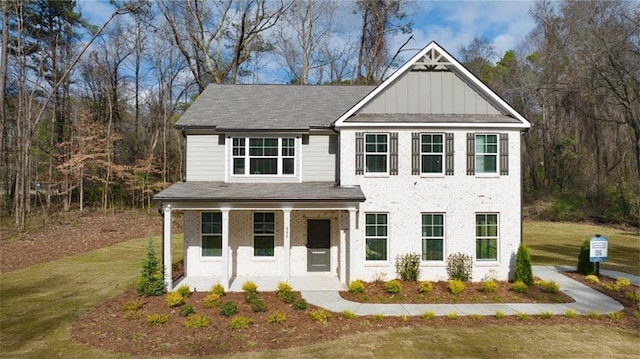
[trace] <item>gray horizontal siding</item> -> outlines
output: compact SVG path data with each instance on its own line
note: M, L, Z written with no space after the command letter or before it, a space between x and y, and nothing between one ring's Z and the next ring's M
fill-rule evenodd
M186 181L224 181L224 168L225 148L224 144L219 144L219 135L189 135L187 139L186 160Z
M302 178L303 182L322 181L336 181L337 177L336 172L338 148L338 138L334 135L310 135L308 144L302 145L302 169L303 167Z

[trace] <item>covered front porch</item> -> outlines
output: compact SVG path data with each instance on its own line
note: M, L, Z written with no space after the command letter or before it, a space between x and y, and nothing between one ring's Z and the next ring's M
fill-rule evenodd
M228 291L240 291L243 283L250 280L256 283L261 290L274 290L279 282L287 282L296 290L342 290L349 281L350 242L355 241L357 224L356 220L359 203L364 201L364 196L358 187L340 187L330 183L259 183L182 182L174 185L156 196L163 214L163 255L164 275L168 291L182 284L189 285L192 290L203 291L209 290L214 284L219 283ZM173 283L171 263L171 218L174 211L182 211L184 219L184 276ZM218 219L211 225L205 223L210 217Z

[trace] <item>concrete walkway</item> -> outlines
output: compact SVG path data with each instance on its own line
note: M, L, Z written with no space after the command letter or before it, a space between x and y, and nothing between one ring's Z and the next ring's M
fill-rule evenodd
M334 312L350 311L358 315L371 315L382 314L386 316L399 316L404 315L417 316L431 310L437 316L443 316L453 312L461 316L476 314L481 315L494 315L498 310L507 315L514 315L518 313L526 313L530 315L536 315L542 312L550 312L556 315L563 315L569 308L582 315L594 312L605 314L620 311L624 308L620 303L607 296L560 273L560 271L575 268L566 268L550 266L533 266L534 276L547 280L552 280L558 283L561 291L575 299L574 303L501 303L479 304L380 304L351 302L341 298L338 292L332 291L301 291L302 296L307 302ZM606 271L601 270L601 274L616 278L623 275L628 278L637 286L640 281L639 277L618 272Z

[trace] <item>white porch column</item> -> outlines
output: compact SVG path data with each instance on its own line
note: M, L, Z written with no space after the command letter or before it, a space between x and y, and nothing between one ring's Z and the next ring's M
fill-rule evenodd
M229 208L221 208L222 218L222 279L222 285L225 291L229 291L230 277L229 273L230 263L230 258L229 235Z
M291 209L287 208L283 210L284 219L283 238L283 254L284 268L283 268L285 280L288 283L290 279L290 256L291 246L290 241L291 243L290 232L290 224L291 218L290 220Z
M171 205L165 205L163 212L163 257L164 279L166 286L167 291L171 291L173 286L172 279L172 267L171 244Z
M353 209L349 209L349 234L348 238L349 260L347 276L347 283L354 279L355 274L354 265L359 262L362 253L358 253L356 249L358 247L355 242L357 241L357 213L356 208Z
M342 219L343 217L341 212L338 218L340 231L339 234L340 238L339 249L339 279L343 284L348 285L346 274L346 250L347 250L346 246L347 240L346 242L346 237L347 229Z

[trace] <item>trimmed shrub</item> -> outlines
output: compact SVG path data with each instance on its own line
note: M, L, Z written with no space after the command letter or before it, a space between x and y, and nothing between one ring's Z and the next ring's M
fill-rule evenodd
M349 292L354 293L363 293L365 289L364 283L361 280L357 279L358 280L354 280L349 283L348 288Z
M276 311L272 313L267 317L266 322L272 324L280 324L285 322L286 320L286 315L284 312L280 311Z
M259 296L257 292L247 292L245 299L246 303L252 304L251 303L257 300L260 300Z
M187 305L180 309L180 316L187 317L195 313L193 306L189 305Z
M631 286L631 284L630 280L624 277L619 277L616 279L616 283L621 289L624 288Z
M588 275L584 277L585 281L591 283L595 284L600 283L599 278L595 275Z
M496 319L503 319L505 317L505 313L501 311L496 311L495 316Z
M255 313L262 312L266 312L267 310L266 305L261 299L257 299L251 302L251 304L252 309Z
M613 312L608 314L608 317L614 320L620 320L624 317L624 313L621 311L617 312Z
M473 261L471 256L461 253L453 253L447 257L446 269L450 280L469 281L471 278Z
M144 303L140 300L132 300L134 301L129 301L123 304L122 306L122 310L125 311L136 311L142 309Z
M312 310L308 313L312 320L313 320L320 323L326 323L327 321L331 316L331 314L327 311L321 308L320 308Z
M147 315L146 322L148 326L160 326L164 324L169 321L169 316L164 314L154 313L152 314Z
M234 330L239 330L248 328L252 323L251 319L245 316L238 315L233 317L230 322L229 327Z
M225 302L225 303L221 305L220 312L223 316L229 317L238 313L238 309L237 305L233 302Z
M482 281L481 284L481 291L485 293L492 293L496 292L498 288L498 284L494 281L490 280L486 281Z
M571 319L573 319L577 317L577 312L571 309L567 309L565 312L565 317Z
M544 312L540 312L538 316L542 319L551 319L553 317L553 313L549 311L542 311Z
M293 308L297 310L304 310L306 309L308 305L305 299L299 299L293 303Z
M637 302L640 302L640 293L639 293L634 290L635 291L627 291L624 293L624 297L627 299Z
M515 268L515 280L518 281L519 280L528 285L531 285L533 282L533 275L532 270L531 259L529 251L527 247L521 244L517 250Z
M256 293L258 288L256 284L257 283L255 283L251 281L247 281L242 285L242 289L245 294Z
M284 282L279 282L277 286L277 290L276 291L277 293L284 292L292 292L293 290L293 289L288 283Z
M161 265L154 248L151 237L148 238L146 255L143 264L140 277L138 280L136 289L139 296L158 296L166 292L166 287Z
M190 287L187 285L180 285L175 291L175 292L180 293L183 298L188 298L191 294Z
M384 319L384 314L374 314L373 316L373 320L378 321L380 321Z
M190 329L199 328L206 328L210 326L211 324L211 320L207 317L203 315L199 314L194 314L190 316L189 316L185 322L184 324L186 328Z
M423 294L427 294L431 292L433 289L433 283L429 281L421 281L419 285L419 292Z
M407 281L417 281L419 277L420 271L420 256L416 253L409 253L405 254L396 256L395 265L396 271L402 280Z
M402 287L401 283L397 280L391 280L385 283L385 289L387 293L396 294L401 292L402 291Z
M451 320L455 320L458 319L458 315L457 312L450 312L446 314L446 317Z
M292 287L287 283L281 281L278 285L276 293L278 297L288 304L292 304L295 299Z
M448 288L451 293L455 295L462 293L464 291L465 287L464 283L460 280L459 280L453 279L455 280L450 280L448 283Z
M523 321L528 319L529 317L529 315L527 313L523 312L517 312L516 314L516 318L519 320Z
M431 320L435 318L435 313L432 311L425 311L425 312L421 314L421 317L426 320Z
M352 311L346 310L344 310L341 312L341 316L346 319L352 319L356 318L356 314Z
M600 319L600 315L597 313L599 312L591 311L587 313L587 317L590 319L594 320L598 320Z
M586 239L582 244L578 255L577 272L586 275L590 275L595 273L595 263L589 262L590 248L590 240Z
M515 281L511 286L511 290L517 293L524 294L526 294L528 291L528 285L521 281Z
M166 294L166 300L167 306L171 308L183 305L184 303L184 299L182 295L178 292L170 292Z
M212 308L217 307L220 303L220 296L217 294L211 293L206 296L205 297L203 301L205 308Z
M225 293L224 287L220 284L218 283L213 286L212 287L209 292L217 295L220 297L224 295Z
M554 294L559 292L559 285L554 281L542 281L539 285L542 289L545 292Z

